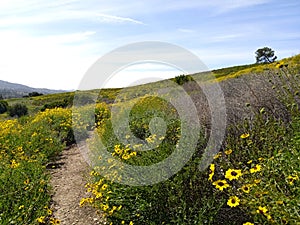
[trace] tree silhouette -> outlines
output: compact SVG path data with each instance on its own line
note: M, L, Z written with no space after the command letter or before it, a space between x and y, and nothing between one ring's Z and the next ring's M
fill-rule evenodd
M256 56L256 63L270 63L274 62L277 58L277 56L275 56L274 52L275 51L268 47L264 47L259 49L255 52Z

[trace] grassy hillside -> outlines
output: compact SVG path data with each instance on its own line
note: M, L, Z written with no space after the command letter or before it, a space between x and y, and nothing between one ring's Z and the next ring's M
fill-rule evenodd
M236 66L214 70L211 71L212 75L214 75L210 77L215 77L217 81L224 81L228 79L235 78L245 75L256 74L260 74L279 67L288 65L295 70L300 70L300 54L293 57L280 60L280 61L269 64L255 64ZM141 96L147 93L147 90L157 90L166 87L167 81L160 81L156 82L122 89L117 88L115 89L111 89L95 90L86 92L87 95L91 95L92 97L99 96L98 102L104 101L110 103L118 96L118 100L123 101L129 100L136 97ZM22 98L6 99L10 105L17 103L21 103L27 105L31 113L35 113L42 109L45 104L53 104L63 102L67 102L67 106L71 106L74 96L74 92L65 92L67 93L50 94L34 97L26 98ZM199 73L197 74L192 74L191 77L196 80L200 80L203 81L203 77L205 77L207 73ZM121 93L120 97L117 95ZM170 79L174 81L176 79Z
M127 224L131 225L158 224L217 224L239 225L268 224L299 224L300 187L299 182L300 104L299 94L300 88L300 55L269 64L237 66L213 71L224 93L227 115L228 125L222 147L218 154L213 155L205 148L210 137L211 125L210 108L204 94L193 80L203 80L207 73L191 74L192 81L181 83L186 77L174 80L182 84L169 87L170 81L164 81L122 89L107 89L82 92L75 97L84 106L78 107L73 118L71 107L75 92L46 95L29 98L13 99L7 100L10 106L20 102L29 108L29 115L18 119L3 113L0 123L0 224L59 224L59 218L54 218L50 209L51 191L47 166L65 147L87 137L87 131L94 131L101 139L92 138L88 141L93 157L93 168L90 174L90 181L86 186L90 195L78 202L81 206L89 205L102 211L111 224ZM192 108L187 108L179 87L189 94L200 121L200 131L196 125L198 121L191 121L177 110L182 107L188 112L192 112ZM137 170L161 162L167 162L174 152L178 154L169 164L165 164L157 170ZM198 165L204 160L208 160L209 167L202 170ZM98 101L97 105L90 104L91 97L96 97ZM112 119L111 115L112 109L120 113ZM136 185L114 182L127 180ZM210 86L212 80L204 80L203 84ZM169 104L168 99L173 100L177 104ZM157 97L158 91L165 90ZM161 182L154 182L163 177ZM179 145L182 151L177 151ZM130 165L129 169L124 165ZM141 186L135 184L146 184Z

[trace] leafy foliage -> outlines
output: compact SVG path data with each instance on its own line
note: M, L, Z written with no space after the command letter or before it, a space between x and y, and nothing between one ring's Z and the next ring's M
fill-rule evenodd
M193 78L189 75L180 75L178 76L177 76L174 78L173 79L177 84L182 85L185 83L186 83L193 80Z
M2 100L0 100L0 114L5 113L8 109L8 103L6 101Z
M266 47L264 47L259 49L255 52L256 56L256 63L270 63L274 62L277 58L277 56L275 56L274 50L270 49L272 48Z
M28 114L28 110L27 106L23 104L18 103L16 104L15 104L9 107L8 112L9 110L9 115L12 117L16 116L19 117L23 116Z

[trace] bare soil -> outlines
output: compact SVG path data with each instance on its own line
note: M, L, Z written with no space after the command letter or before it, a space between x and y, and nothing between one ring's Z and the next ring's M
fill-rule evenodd
M62 225L105 225L106 223L102 215L93 208L89 206L80 207L79 203L82 198L89 196L85 189L85 185L87 181L87 177L90 168L88 164L85 160L82 153L84 148L86 148L85 142L78 145L74 145L64 150L56 162L50 165L51 180L51 184L53 188L52 205L53 213L54 217L60 220Z

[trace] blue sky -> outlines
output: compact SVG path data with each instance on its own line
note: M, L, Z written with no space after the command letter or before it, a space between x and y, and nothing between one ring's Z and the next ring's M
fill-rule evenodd
M280 58L289 57L300 53L300 0L213 0L209 1L193 0L141 0L137 1L105 0L54 0L50 1L32 0L0 0L0 79L24 84L35 87L42 87L60 89L76 89L81 79L90 66L100 57L118 47L131 43L145 41L162 41L178 45L194 53L206 64L209 69L213 69L242 64L249 64L255 62L254 52L261 47L268 46L275 50L276 55ZM164 78L181 74L177 71L147 64L143 68L141 65L123 72L122 79L118 78L110 82L110 86L126 86L125 81L137 79L139 75L143 73L147 76L155 74Z

